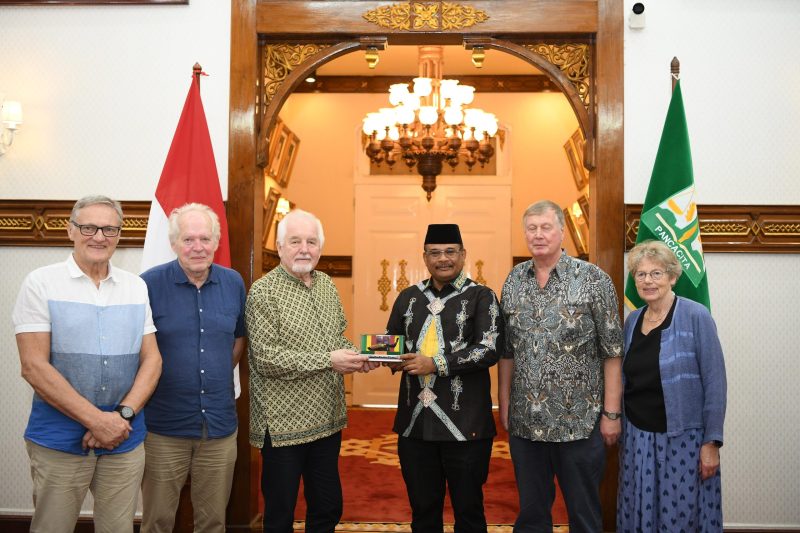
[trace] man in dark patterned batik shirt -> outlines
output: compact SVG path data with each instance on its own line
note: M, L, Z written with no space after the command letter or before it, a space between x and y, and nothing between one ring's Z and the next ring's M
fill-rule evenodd
M402 356L403 362L393 366L403 370L393 431L398 433L398 452L412 510L412 531L422 533L441 533L443 529L443 510L445 486L449 487L455 518L455 530L462 533L486 532L482 488L487 478L493 438L496 432L492 410L489 369L498 359L497 345L502 345L502 320L497 299L492 290L469 279L463 272L466 254L458 226L454 224L434 224L429 226L425 241L423 258L432 277L406 289L396 299L387 327L387 333L405 336L407 354Z
M621 366L622 340L616 294L610 277L595 265L568 256L561 248L564 236L564 216L558 204L544 200L531 205L523 214L523 228L532 259L514 267L503 286L501 306L506 323L506 345L499 367L499 394L502 422L509 429L511 451L519 491L520 512L513 530L518 533L552 531L551 507L555 497L554 475L558 479L568 511L570 532L601 532L602 526L599 485L603 475L605 454L604 445L614 445L621 431Z
M281 264L253 284L247 298L245 315L250 347L250 444L262 450L262 490L265 500L263 527L264 533L292 533L293 517L301 477L307 504L305 531L309 533L332 533L342 513L342 493L338 467L341 433L346 424L346 414L343 375L377 366L355 351L353 345L344 335L346 320L336 288L329 276L315 270L325 240L320 221L310 213L295 209L278 224L277 243Z

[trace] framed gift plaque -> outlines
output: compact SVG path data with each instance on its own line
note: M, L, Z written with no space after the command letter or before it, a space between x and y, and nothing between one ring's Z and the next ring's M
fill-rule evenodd
M400 362L400 357L404 352L404 336L400 335L374 334L365 334L361 336L361 347L360 352L369 356L370 361Z

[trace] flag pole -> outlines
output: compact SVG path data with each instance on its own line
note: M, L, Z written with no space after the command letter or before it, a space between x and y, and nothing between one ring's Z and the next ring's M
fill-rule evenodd
M200 77L202 72L202 68L200 64L196 62L193 67L193 76L197 79L198 91L200 87Z
M671 78L672 90L673 92L677 83L680 78L680 62L677 57L673 57L670 66Z

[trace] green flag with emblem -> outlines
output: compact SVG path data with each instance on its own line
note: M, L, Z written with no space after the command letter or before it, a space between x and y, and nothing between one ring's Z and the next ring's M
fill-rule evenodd
M637 244L647 240L660 240L674 251L683 269L683 273L674 288L676 294L698 302L710 309L710 301L695 198L695 189L688 132L679 80L672 95L641 216L636 240ZM628 274L625 291L625 302L632 310L644 305L637 292L632 276Z

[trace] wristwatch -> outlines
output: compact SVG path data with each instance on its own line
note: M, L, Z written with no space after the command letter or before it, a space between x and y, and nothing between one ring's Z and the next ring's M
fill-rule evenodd
M602 415L606 416L608 419L613 420L617 420L621 418L622 414L621 412L611 412L604 410L602 410Z
M118 412L123 419L129 422L132 422L136 415L135 411L131 407L123 405L118 405L114 411Z

